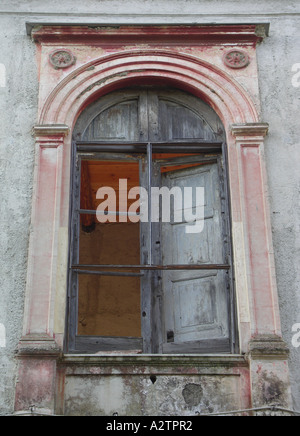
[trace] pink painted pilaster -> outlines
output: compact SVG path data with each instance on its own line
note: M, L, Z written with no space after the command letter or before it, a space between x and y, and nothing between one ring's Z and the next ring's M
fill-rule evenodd
M277 406L291 408L291 397L288 364L288 348L282 339L279 312L279 308L274 263L266 174L264 155L264 139L268 131L268 124L251 123L251 124L237 124L232 126L232 133L236 140L236 146L238 158L238 168L240 183L240 196L241 218L243 222L244 242L246 249L246 265L249 303L251 340L248 345L248 353L250 369L252 403L252 407Z
M267 185L264 155L264 138L268 131L268 125L259 123L252 124L232 125L232 133L235 137L239 163L241 198L241 210L247 255L246 259L251 318L251 332L252 336L263 334L281 335L278 300L274 266L273 251L269 210Z
M65 137L70 129L63 125L54 125L50 126L38 126L33 129L36 136L36 160L32 215L30 243L28 261L28 269L23 336L35 334L53 335L53 303L55 287L55 282L57 247L56 241L59 222L60 199L62 170L62 148Z
M56 400L57 361L61 354L61 352L54 340L47 335L33 334L22 338L19 345L18 354L19 366L15 394L15 414L21 414L31 412L50 415L55 414Z
M38 126L33 129L36 139L36 163L35 167L33 201L28 267L23 334L18 346L19 371L16 392L15 408L16 412L29 411L34 406L42 413L54 413L56 385L56 363L61 351L55 340L53 329L56 285L56 275L57 267L56 263L58 246L57 242L60 216L60 206L63 146L65 137L69 131L68 127L63 125L53 125L49 126Z

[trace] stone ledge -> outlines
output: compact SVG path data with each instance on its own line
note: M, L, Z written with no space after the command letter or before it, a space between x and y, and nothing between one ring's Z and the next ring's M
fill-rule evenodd
M247 361L243 355L197 355L193 354L177 355L139 354L114 355L104 354L92 354L64 354L60 360L60 363L64 365L83 365L116 366L130 365L141 366L162 366L166 367L179 366L200 366L204 367L223 366L233 367L240 366L248 366Z
M137 355L110 356L106 355L64 355L58 362L58 366L64 371L66 376L115 376L119 377L126 376L150 376L154 374L157 376L167 376L171 375L184 376L228 376L239 377L241 373L249 370L249 364L244 356L238 355Z

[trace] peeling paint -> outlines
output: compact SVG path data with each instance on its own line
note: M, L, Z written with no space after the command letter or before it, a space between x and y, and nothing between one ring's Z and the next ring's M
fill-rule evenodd
M269 374L264 370L261 376L262 391L264 402L264 404L281 404L282 398L285 394L286 388L284 382L278 378L275 374Z
M76 99L80 99L82 96L90 91L95 87L97 86L101 86L109 80L114 78L117 77L126 77L128 74L128 72L124 72L120 73L114 74L108 77L105 77L105 78L98 81L97 81L88 87L78 95Z
M70 416L97 416L101 415L110 416L116 413L120 416L193 416L200 413L211 413L229 410L236 410L248 406L242 402L238 393L239 389L240 377L233 375L215 375L211 376L205 375L159 375L155 377L141 374L133 376L125 374L121 376L68 376L66 384L65 401L65 415Z
M203 397L203 390L201 386L202 385L194 384L187 384L183 390L182 394L187 405L192 406L197 406L201 401Z

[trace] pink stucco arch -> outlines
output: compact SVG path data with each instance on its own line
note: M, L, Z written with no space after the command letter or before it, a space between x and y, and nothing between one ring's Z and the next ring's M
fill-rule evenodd
M237 75L192 55L168 50L147 48L144 50L120 51L94 58L88 62L78 62L79 66L65 75L44 100L41 92L41 98L39 123L34 130L40 150L37 156L37 178L43 181L44 187L40 181L37 188L41 191L37 196L40 201L36 210L41 209L44 222L36 219L42 235L36 237L37 245L44 239L45 217L49 220L49 225L53 230L50 240L47 261L58 256L54 249L59 229L67 229L69 224L71 133L79 116L88 105L112 91L134 85L145 84L164 84L182 89L200 98L212 107L222 120L227 136L227 151L231 205L232 229L236 262L235 266L239 311L243 315L240 319L240 341L243 350L246 351L250 337L261 332L270 332L280 334L280 322L277 303L276 284L267 198L267 182L264 164L264 138L268 130L268 125L259 122L259 115L254 102L255 94L251 94L236 79ZM27 331L32 331L31 323L37 320L31 317L28 321ZM49 283L55 283L57 271L53 267L53 277ZM44 319L49 318L49 308L46 306ZM48 324L47 328L52 334L54 327ZM41 89L46 91L46 83L41 83ZM42 249L44 254L46 250L44 242ZM28 284L38 281L33 278ZM251 78L249 74L249 85L251 89ZM37 274L43 269L36 268ZM39 297L39 288L35 293ZM45 75L41 81L47 80Z
M258 123L258 114L252 99L241 85L224 71L214 65L193 56L161 50L133 50L104 56L86 63L73 71L62 80L49 95L42 109L39 124L64 124L72 128L82 110L90 103L108 92L134 84L147 83L163 83L183 89L201 98L211 106L218 114L227 130L231 124L244 123Z

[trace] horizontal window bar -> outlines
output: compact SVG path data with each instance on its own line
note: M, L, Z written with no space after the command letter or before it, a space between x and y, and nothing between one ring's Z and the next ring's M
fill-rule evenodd
M112 269L129 269L146 270L144 271L151 270L229 270L231 265L225 264L203 264L201 265L74 265L70 268L74 270L84 268Z
M93 271L81 269L74 269L73 271L79 274L91 275L110 276L130 277L141 277L145 275L142 273L138 273L118 272L113 272L97 271Z
M189 145L195 145L200 146L215 145L222 146L223 142L219 141L209 141L201 139L193 138L195 139L185 140L161 141L150 142L153 147L160 146L169 146L184 145L182 146ZM133 141L121 141L123 142L115 141L76 141L77 146L92 145L116 145L122 147L127 145L142 146L148 146L149 142Z
M222 152L222 142L188 142L182 141L180 142L161 142L152 144L152 148L153 152L162 153L191 153L196 152L201 153ZM147 153L147 143L142 143L126 142L122 143L80 142L77 145L77 152L108 152L141 153Z
M80 209L75 212L77 212L81 214L96 215L102 215L106 216L110 215L123 216L138 216L142 215L138 212L127 212L109 211L105 211L87 210Z

